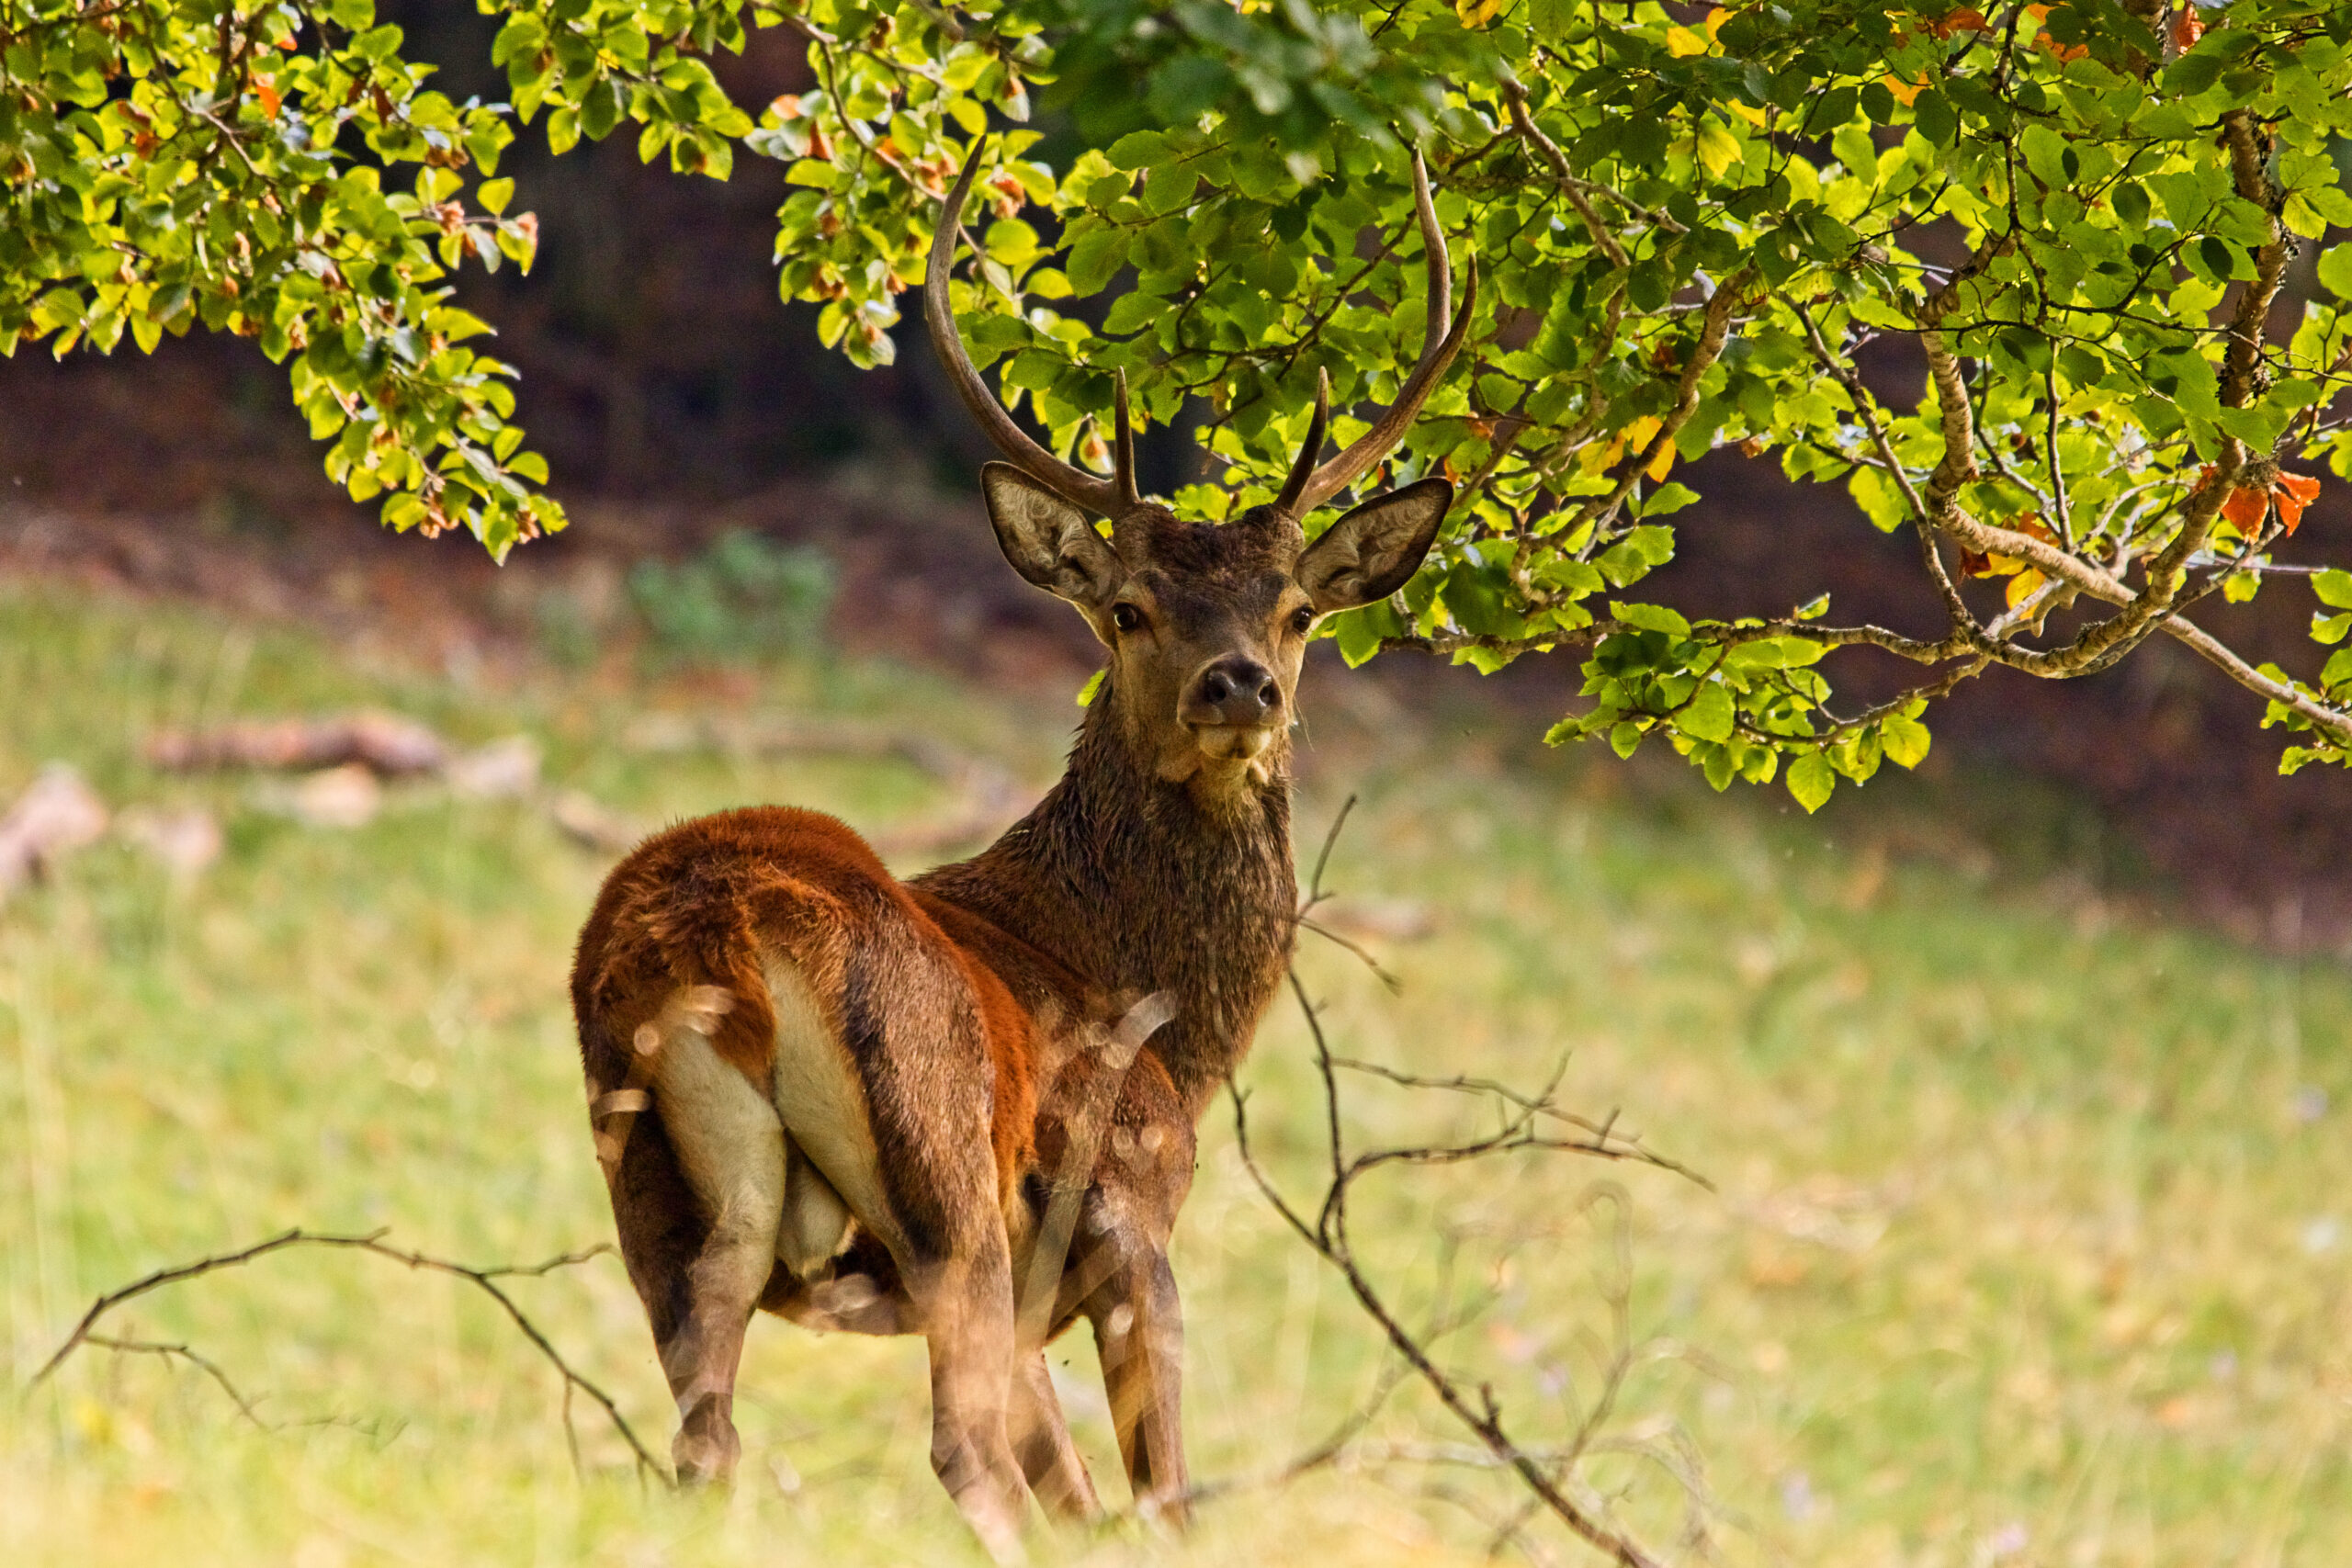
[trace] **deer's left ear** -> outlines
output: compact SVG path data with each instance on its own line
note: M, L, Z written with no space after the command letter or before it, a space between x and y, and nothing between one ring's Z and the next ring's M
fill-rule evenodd
M1448 480L1426 479L1375 497L1344 514L1301 556L1294 574L1317 613L1326 614L1357 607L1385 598L1406 583L1421 564L1450 506L1453 491Z

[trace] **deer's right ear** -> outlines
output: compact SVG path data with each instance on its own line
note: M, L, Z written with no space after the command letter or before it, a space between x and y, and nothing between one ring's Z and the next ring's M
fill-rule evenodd
M982 468L981 479L987 508L1002 552L1014 570L1029 582L1083 608L1097 608L1108 600L1126 573L1124 567L1085 513L1008 463L989 463Z

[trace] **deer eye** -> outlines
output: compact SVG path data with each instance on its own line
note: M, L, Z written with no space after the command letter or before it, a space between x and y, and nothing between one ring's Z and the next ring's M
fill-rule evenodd
M1311 605L1301 605L1291 617L1291 626L1295 632L1303 635L1312 628L1316 615Z
M1111 616L1114 628L1123 633L1132 633L1141 626L1143 619L1141 613L1135 605L1125 603L1119 603L1114 606Z

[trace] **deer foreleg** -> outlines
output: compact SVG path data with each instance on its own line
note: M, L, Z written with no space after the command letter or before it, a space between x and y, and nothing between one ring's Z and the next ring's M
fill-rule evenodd
M1182 1438L1181 1406L1182 1323L1175 1280L1164 1250L1140 1247L1125 1258L1106 1288L1092 1294L1088 1303L1118 1440L1138 1508L1181 1523L1189 1517L1189 1482Z
M1034 1494L1046 1509L1058 1517L1091 1519L1100 1517L1101 1506L1086 1466L1073 1441L1046 1364L1043 1349L1031 1352L1015 1371L1012 1391L1012 1440L1018 1459Z

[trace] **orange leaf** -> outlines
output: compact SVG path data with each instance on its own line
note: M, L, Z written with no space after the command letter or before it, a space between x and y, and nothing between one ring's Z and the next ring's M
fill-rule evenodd
M2295 534L2305 508L2319 493L2320 482L2316 478L2281 473L2272 495L2284 534L2290 537Z
M2259 527L2267 507L2267 495L2265 491L2245 489L2233 489L2221 509L2222 517L2244 531L2250 532Z
M254 88L265 115L273 118L277 116L282 103L282 96L275 85L273 77L256 73L253 78Z
M2171 39L2177 48L2185 51L2195 45L2204 31L2204 24L2198 16L2193 6L2184 6L2171 28Z
M1989 23L1979 11L1970 8L1957 8L1948 13L1932 26L1931 29L1939 39L1949 39L1953 33L1963 30L1981 31L1990 30Z

